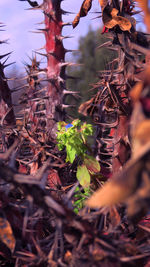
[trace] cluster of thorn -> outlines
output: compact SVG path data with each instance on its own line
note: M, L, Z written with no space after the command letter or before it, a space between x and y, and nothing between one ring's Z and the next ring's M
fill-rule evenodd
M77 215L73 212L72 205L72 199L78 184L77 183L66 193L62 192L59 200L55 198L50 189L47 189L46 181L51 163L49 158L45 163L34 175L19 174L15 167L16 157L16 152L20 141L16 140L12 146L4 153L0 154L0 198L1 208L0 219L9 222L9 226L13 231L13 239L10 234L5 236L10 242L0 239L1 249L1 253L0 262L1 266L38 266L74 266L89 266L87 267L104 265L108 266L114 262L114 266L122 267L124 263L131 263L136 266L139 259L144 263L147 256L149 256L149 236L145 232L144 240L144 244L141 245L141 240L133 239L136 232L135 226L129 224L125 216L121 218L117 209L115 208L89 212L88 208L84 208L81 214ZM148 228L139 224L138 231L143 228L146 232ZM130 243L130 235L132 239Z
M91 102L92 106L88 105L89 111L93 118L94 122L96 125L96 137L95 152L98 156L102 167L102 172L105 176L109 176L113 173L118 172L129 158L130 156L130 145L129 130L130 118L132 110L129 93L131 89L135 84L136 82L141 80L143 71L145 66L146 56L148 54L150 43L150 36L147 34L136 30L136 20L131 16L136 14L140 11L134 11L134 1L112 1L112 7L122 9L122 15L128 18L132 25L131 30L129 31L123 31L117 26L114 27L107 32L105 36L111 39L100 46L99 49L105 47L116 52L117 50L117 57L111 63L110 61L108 70L99 72L100 81L93 87L98 89L98 92Z

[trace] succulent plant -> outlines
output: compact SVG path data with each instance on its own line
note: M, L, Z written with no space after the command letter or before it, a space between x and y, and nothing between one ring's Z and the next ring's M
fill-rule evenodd
M4 124L10 125L14 125L15 123L15 119L13 107L11 93L10 89L8 85L8 80L6 76L5 77L4 69L11 64L5 64L7 61L11 53L8 53L4 55L0 55L0 115L1 125L6 125ZM6 42L7 41L1 41L0 44L2 44ZM3 25L4 24L0 23L0 27L3 27ZM5 59L3 63L2 60L6 57L7 57L6 60Z
M114 50L118 52L118 57L110 63L109 69L99 73L99 82L94 87L99 89L97 95L90 100L80 106L79 111L85 114L85 109L88 114L92 115L94 123L96 124L96 133L95 152L99 159L101 166L101 171L104 176L108 177L120 171L127 160L130 158L131 150L129 138L129 127L132 108L129 95L130 90L137 80L137 73L143 70L144 66L141 60L141 55L143 58L143 52L142 47L145 48L149 47L149 37L142 33L136 30L136 20L132 17L137 13L134 10L134 1L111 1L99 0L102 11L102 18L104 25L103 33L111 40L103 44L98 48L106 47L109 49ZM86 15L91 6L92 1L87 0L83 2L80 11L72 24L76 26L79 21L79 18ZM139 54L135 53L136 50Z
M28 1L32 8L33 9L41 9L44 15L45 28L39 30L39 32L44 33L46 42L45 47L46 53L41 54L47 58L47 67L43 71L46 75L46 79L44 79L47 83L47 89L45 93L46 119L46 127L47 137L50 138L55 139L56 133L57 122L65 119L65 109L69 106L64 104L64 95L71 93L66 90L66 82L65 84L66 76L66 68L70 63L65 62L65 54L69 51L63 47L63 41L66 37L62 36L62 31L63 27L69 25L69 23L63 23L62 18L62 14L66 14L66 11L62 10L61 5L62 0L58 0L54 1L50 0L44 0L40 6L37 2ZM25 1L21 0L19 1Z
M10 53L6 53L8 54L0 55L0 151L5 151L6 147L5 141L6 143L5 132L6 134L8 130L14 127L16 122L15 120L15 116L13 107L11 91L8 85L8 80L6 76L4 71L6 67L10 65L11 64L6 64L7 60L9 57ZM5 43L5 41L0 41L0 45L1 44ZM3 25L4 24L0 23L0 27L3 27ZM2 61L6 56L6 58L2 63Z

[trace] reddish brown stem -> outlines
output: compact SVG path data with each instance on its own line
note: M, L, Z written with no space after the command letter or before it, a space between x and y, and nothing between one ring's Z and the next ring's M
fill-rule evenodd
M48 63L47 68L48 88L47 92L48 98L46 105L47 117L48 122L47 125L47 130L52 138L55 136L55 129L56 121L64 119L64 112L62 108L63 92L65 85L64 79L65 77L65 66L62 64L64 63L65 51L62 41L62 30L63 24L62 19L61 0L44 0L45 28L46 49L47 55L47 61Z
M11 92L8 86L6 78L4 74L3 67L3 66L0 62L0 119L3 120L4 118L4 123L6 123L8 125L14 125L15 123L15 117L13 109L12 101L11 96Z

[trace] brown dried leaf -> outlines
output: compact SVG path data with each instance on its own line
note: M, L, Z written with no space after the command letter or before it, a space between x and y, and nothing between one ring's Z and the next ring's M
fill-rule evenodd
M108 3L108 0L99 0L100 5L102 10L102 12Z
M116 21L118 26L119 26L122 31L129 31L130 30L132 25L131 26L131 22L126 18L121 16L116 16L115 18L115 22Z
M138 181L136 178L143 165L142 161L134 160L135 161L130 160L126 165L126 166L123 171L106 183L105 184L102 188L98 189L87 202L87 205L92 208L97 208L105 206L111 206L117 204L121 202L125 202L136 190L138 187Z
M138 140L139 141L141 145L143 145L150 141L150 121L149 119L145 119L145 120L138 124L135 130L135 134L134 134L133 138Z
M117 211L116 207L111 207L110 210L109 217L111 221L112 226L115 227L120 224L121 220L121 218L118 211Z
M141 95L141 93L143 89L143 82L140 82L136 83L136 84L132 89L130 92L130 96L133 102L137 102L139 99Z
M142 149L144 147L148 146L150 142L150 134L149 136L150 128L150 120L145 118L145 116L143 112L143 108L140 102L136 102L134 105L134 110L131 119L131 126L130 131L132 138L132 158L136 158L139 153ZM146 103L145 106L146 108Z
M84 159L84 163L86 166L90 174L92 174L92 175L97 173L100 172L100 165L98 161L93 157L88 155L86 155L86 157Z
M0 239L11 251L13 254L15 247L16 241L13 234L10 223L5 219L1 217L0 218Z
M72 23L74 29L78 24L80 20L80 18L86 16L88 12L91 8L92 4L92 0L84 0L81 7L79 12L76 16L73 22Z
M149 175L145 170L142 174L141 180L141 184L140 185L136 191L135 195L134 193L130 198L127 199L128 210L127 208L128 216L131 218L135 218L137 221L137 216L139 221L141 219L143 215L147 214L147 213L149 209L150 191L150 180Z
M66 262L70 264L72 259L72 254L68 249L67 252L65 254L64 258L65 262Z
M87 205L92 208L99 208L105 206L111 206L116 204L124 200L128 195L130 190L124 190L126 189L115 182L114 181L110 181L110 182L105 183L104 187L97 190L87 202Z
M48 173L48 177L47 180L48 184L51 189L57 189L59 185L60 187L62 184L59 177L58 172L54 169L50 169Z
M104 17L103 22L106 28L111 29L117 25L117 21L115 19L111 19L106 21Z
M103 17L102 15L103 21L103 22L106 28L110 29L117 25L119 26L122 31L128 31L131 29L131 25L132 27L130 20L126 18L121 16L117 16L118 12L119 11L115 8L114 7L111 11L111 8L106 7L103 11Z

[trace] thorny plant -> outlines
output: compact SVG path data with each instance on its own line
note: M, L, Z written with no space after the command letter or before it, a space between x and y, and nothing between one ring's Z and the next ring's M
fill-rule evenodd
M87 102L82 104L78 111L84 113L90 113L94 119L97 113L95 122L97 125L97 141L99 144L99 157L102 167L103 173L107 173L108 177L113 174L113 179L97 191L87 203L91 207L97 207L110 206L119 202L123 202L127 204L127 213L131 220L138 220L149 211L149 186L150 182L149 177L149 139L147 136L150 122L149 117L149 68L144 72L147 63L149 67L149 56L150 39L149 35L136 31L136 20L132 17L140 11L134 11L135 5L135 1L114 1L100 0L102 15L102 19L105 27L103 33L108 34L111 40L100 47L104 46L118 51L118 57L111 64L111 69L100 73L100 82L96 85L99 90L96 96ZM93 1L85 0L82 5L80 10L73 23L74 28L79 23L80 17L87 15ZM146 22L149 17L149 12L148 3L139 1L146 15ZM141 83L136 84L137 80Z
M142 216L146 215L149 208L150 196L149 138L150 120L150 92L150 70L147 65L149 61L150 43L149 35L136 31L136 21L132 16L138 12L134 10L134 1L99 0L101 6L102 18L104 25L103 33L111 35L111 40L106 45L113 49L118 49L119 57L112 64L112 69L100 74L100 82L96 85L99 93L82 106L81 110L92 115L97 126L97 133L98 153L103 172L110 176L113 170L116 174L104 187L94 194L87 204L92 208L107 206L99 210L90 210L86 207L77 215L73 212L72 201L74 195L79 197L79 193L75 192L77 185L62 184L63 178L67 179L70 173L64 161L64 154L56 149L55 136L57 121L65 119L65 109L69 107L63 102L65 94L76 94L65 89L65 69L70 63L64 63L64 56L66 52L71 52L63 48L61 30L66 25L62 21L62 14L68 14L61 9L61 1L44 0L40 6L36 1L28 1L34 10L40 9L44 12L46 28L38 30L46 35L46 56L48 63L47 69L40 70L39 66L28 68L28 91L31 97L27 98L27 105L34 119L35 133L30 129L31 117L24 121L23 125L15 128L15 119L11 99L11 93L8 87L4 72L5 63L2 63L0 95L1 142L0 171L0 265L5 267L12 266L83 266L113 266L117 267L128 266L148 266L150 255L149 223L150 219L148 215L139 223L135 224ZM40 106L41 98L34 96L39 81L38 76L41 72L48 76L43 80L48 82L48 86L44 90L42 110ZM79 13L73 23L73 28L79 23L80 17L86 16L91 7L93 0L84 0ZM145 20L149 29L149 20L150 14L147 1L139 1L145 13ZM112 204L117 204L121 201L126 202L128 215L134 224L128 220L124 206L111 207ZM74 202L78 210L82 203ZM129 122L132 122L130 135L128 128ZM55 189L52 185L52 176L56 184ZM14 126L13 130L9 127L10 121ZM42 120L45 115L45 126ZM46 130L46 136L43 130L44 126ZM129 158L127 165L123 166ZM114 68L116 61L118 65ZM67 174L63 174L67 169Z

